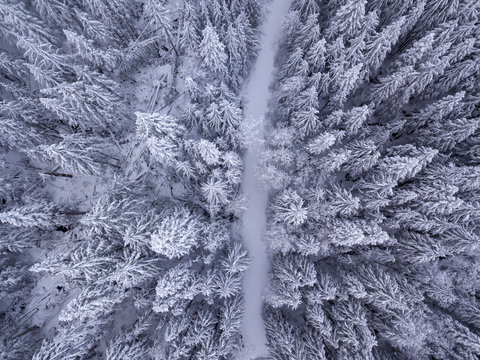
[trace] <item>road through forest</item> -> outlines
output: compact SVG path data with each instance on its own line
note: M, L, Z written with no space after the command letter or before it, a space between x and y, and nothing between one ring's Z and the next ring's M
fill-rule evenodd
M258 186L257 171L260 155L263 149L264 121L267 112L270 95L269 87L273 80L274 61L277 41L280 35L283 20L287 13L290 6L291 0L274 0L268 4L268 12L261 30L260 51L248 84L246 91L245 119L249 130L248 148L244 159L245 165L244 180L242 188L243 194L248 198L248 208L244 214L242 222L242 237L252 259L251 265L246 274L244 282L245 309L242 332L245 345L245 354L242 354L242 360L269 356L266 344L265 327L261 314L263 301L263 291L266 285L269 267L269 263L263 238L266 220L267 193Z

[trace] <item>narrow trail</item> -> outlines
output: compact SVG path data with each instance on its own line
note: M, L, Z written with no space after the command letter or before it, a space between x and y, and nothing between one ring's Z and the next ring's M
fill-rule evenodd
M290 6L291 0L273 0L269 5L269 12L261 30L260 52L246 90L246 97L245 118L247 122L247 128L252 131L249 134L248 149L244 159L245 169L242 191L248 200L248 209L243 216L242 229L243 239L252 259L251 267L246 274L243 286L246 304L245 309L242 332L245 345L245 353L241 355L241 360L254 359L268 356L268 349L266 345L265 325L261 316L263 300L263 291L266 285L269 268L269 262L263 238L266 220L267 193L258 186L257 179L257 169L260 155L263 149L264 119L268 109L268 102L270 95L269 87L273 80L274 59L276 51L275 46L280 34L282 22L287 13Z

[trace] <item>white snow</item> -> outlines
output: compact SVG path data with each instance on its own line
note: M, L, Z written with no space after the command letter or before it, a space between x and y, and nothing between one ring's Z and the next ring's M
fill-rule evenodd
M262 316L263 291L266 285L269 267L269 262L263 237L266 221L265 213L267 201L267 195L258 184L257 175L258 161L263 148L264 118L268 110L267 106L269 98L269 87L273 79L274 58L276 51L275 46L280 35L282 22L290 6L291 0L273 0L269 5L270 11L263 25L259 56L257 60L246 91L246 100L245 115L248 129L255 130L248 133L254 139L247 139L248 148L245 158L245 175L242 189L244 194L248 199L248 208L243 216L242 231L243 239L252 259L251 268L247 271L244 282L245 308L242 333L245 345L245 353L241 355L241 360L258 358L268 356L268 350L266 343L265 327Z

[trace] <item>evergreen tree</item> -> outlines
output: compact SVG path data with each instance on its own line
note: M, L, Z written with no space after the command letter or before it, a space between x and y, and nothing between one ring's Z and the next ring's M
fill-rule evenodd
M218 35L214 29L211 24L207 24L202 33L202 40L199 45L200 49L200 54L204 65L207 69L220 76L226 76L226 66L227 56L225 52L225 45L221 41Z

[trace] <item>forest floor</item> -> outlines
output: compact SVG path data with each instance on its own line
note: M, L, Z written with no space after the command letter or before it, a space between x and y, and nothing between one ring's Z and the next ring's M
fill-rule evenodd
M247 123L248 135L247 143L248 147L244 160L245 168L242 190L248 201L248 207L243 217L242 228L242 236L251 258L252 262L244 280L245 308L242 333L245 345L245 353L241 355L241 360L258 358L268 356L268 349L266 344L265 325L262 318L263 290L266 286L269 267L269 260L263 238L266 222L267 193L259 184L257 175L260 157L263 150L263 140L265 125L265 116L268 111L268 103L270 96L270 86L273 80L274 60L276 52L278 38L281 32L282 24L290 6L290 1L282 0L273 0L269 5L269 10L261 30L260 52L249 81L245 91L246 104L245 111L245 119Z

